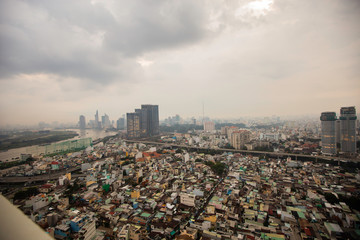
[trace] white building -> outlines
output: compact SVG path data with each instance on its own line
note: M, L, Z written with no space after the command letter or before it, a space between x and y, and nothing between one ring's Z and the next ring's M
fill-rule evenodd
M88 240L93 239L96 233L96 230L95 221L88 221L85 226L83 226L79 232L80 238L81 239Z
M195 195L191 194L187 194L183 193L181 194L180 195L180 203L186 205L186 206L190 206L194 207L195 205Z
M278 141L279 141L279 134L277 133L260 133L260 140Z

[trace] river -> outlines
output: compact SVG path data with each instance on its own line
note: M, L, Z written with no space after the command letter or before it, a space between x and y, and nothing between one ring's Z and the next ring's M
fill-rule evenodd
M21 154L31 154L34 156L38 155L45 152L45 146L34 145L34 146L23 147L19 148L10 149L6 151L0 152L0 160L1 162L17 160L16 158L20 157ZM79 135L75 137L70 139L64 140L63 141L74 140L82 138L92 138L93 141L108 136L116 135L118 133L114 131L112 131L106 132L106 131L99 129L87 129L83 130L77 129L66 129L66 131L73 131L79 134Z

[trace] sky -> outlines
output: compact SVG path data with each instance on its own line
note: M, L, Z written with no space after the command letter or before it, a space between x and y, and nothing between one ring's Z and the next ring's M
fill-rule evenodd
M144 104L159 104L160 119L177 114L183 117L197 117L202 115L204 105L205 115L211 118L228 118L268 116L275 115L281 116L310 114L319 115L325 111L339 112L341 106L355 106L360 112L360 0L259 0L255 1L245 0L176 0L172 1L158 0L139 1L107 0L65 0L59 1L37 0L28 1L2 0L0 4L0 126L11 124L36 124L41 121L77 122L80 115L85 115L88 120L93 119L97 109L102 116L106 112L112 121Z

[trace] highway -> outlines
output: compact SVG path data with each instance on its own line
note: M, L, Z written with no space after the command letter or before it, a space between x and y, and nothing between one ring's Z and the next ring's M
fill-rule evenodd
M180 148L192 149L209 150L213 150L225 152L232 152L249 154L262 155L267 155L273 157L290 157L294 160L297 160L299 158L305 158L313 160L321 160L319 159L330 161L335 161L356 162L360 162L360 160L358 159L351 159L338 157L328 156L316 156L301 154L288 153L272 152L259 151L245 150L228 149L220 148L208 148L192 146L167 143L159 142L148 141L138 140L125 140L126 142L135 143L151 144L156 145L163 145L175 147Z
M76 166L71 168L65 169L48 174L39 175L35 176L7 177L1 177L0 179L0 183L18 183L25 182L44 181L58 179L58 178L66 173L72 172L80 169L82 167L78 166Z
M231 152L247 154L262 155L266 155L274 158L281 157L290 157L294 160L302 159L306 159L314 161L321 160L341 162L351 162L360 163L359 159L350 159L338 157L322 156L314 156L302 154L287 153L271 152L258 151L244 150L228 149L220 148L208 148L183 145L158 142L142 140L125 140L126 142L133 143L138 143L167 146L189 149L210 150L214 150L224 152ZM18 183L32 181L43 181L57 179L66 173L75 171L81 168L77 166L67 169L57 171L53 173L35 176L27 177L26 176L22 177L0 177L0 183Z

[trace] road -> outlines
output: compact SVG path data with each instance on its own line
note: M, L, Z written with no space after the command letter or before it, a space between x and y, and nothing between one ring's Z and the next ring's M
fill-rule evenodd
M360 162L360 160L358 159L351 159L338 157L328 156L316 156L301 154L288 153L272 152L261 151L243 150L230 149L218 148L209 148L192 146L167 143L142 140L125 140L126 142L135 143L140 143L158 145L163 145L181 148L193 149L206 150L214 150L219 151L226 152L247 153L245 154L267 155L277 157L292 157L292 159L303 158L305 158L313 160L321 160L319 159L330 161L340 161L353 162L357 163Z
M173 239L180 233L181 229L185 229L193 220L195 222L207 206L209 202L213 196L215 192L213 191L216 191L218 186L226 177L228 173L228 170L225 175L219 179L219 180L213 187L206 198L198 208L194 208L196 209L195 213L194 211L189 218L189 220L183 221L182 221L173 229L177 229L176 233L174 234L172 239Z
M0 183L16 183L27 182L42 181L58 179L58 178L66 173L72 172L80 169L82 167L78 166L76 166L71 168L70 168L54 172L53 173L40 175L28 177L27 176L21 177L4 177L0 178Z

